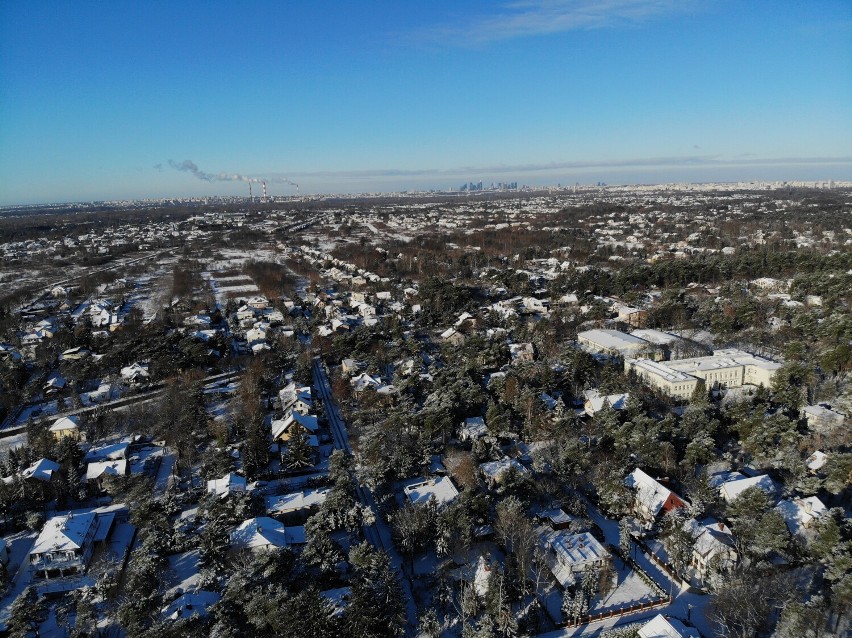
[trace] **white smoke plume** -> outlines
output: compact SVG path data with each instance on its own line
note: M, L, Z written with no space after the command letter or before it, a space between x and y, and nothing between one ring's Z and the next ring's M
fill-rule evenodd
M299 185L285 177L276 177L272 178L260 177L252 177L244 175L221 172L217 174L203 171L191 160L185 160L179 163L169 159L168 164L176 170L190 173L199 179L210 182L225 181L235 181L251 183L271 183L288 184L299 189Z

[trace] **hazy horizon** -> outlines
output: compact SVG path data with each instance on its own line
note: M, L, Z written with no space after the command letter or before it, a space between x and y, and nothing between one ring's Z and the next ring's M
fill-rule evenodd
M0 6L0 204L233 195L248 195L247 181L268 180L270 194L336 193L458 188L464 182L514 181L534 186L576 182L643 183L852 179L852 4L834 0L811 3L684 0L527 0L523 2L440 2L423 6L378 2L359 5L330 1L291 6L257 1L237 7L221 2L70 4L9 1Z

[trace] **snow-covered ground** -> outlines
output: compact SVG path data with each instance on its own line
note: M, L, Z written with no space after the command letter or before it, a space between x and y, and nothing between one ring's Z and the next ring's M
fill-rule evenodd
M698 629L705 638L715 637L716 633L706 614L709 596L690 593L688 588L673 584L669 579L650 558L641 552L636 552L635 560L653 579L667 590L672 590L674 600L669 606L651 609L646 611L605 620L574 628L559 630L540 635L540 638L572 638L582 636L599 636L602 631L618 625L629 624L641 620L649 620L659 612L679 619ZM587 511L590 518L603 530L606 542L617 547L619 543L619 532L618 523L604 517L591 503L587 503Z

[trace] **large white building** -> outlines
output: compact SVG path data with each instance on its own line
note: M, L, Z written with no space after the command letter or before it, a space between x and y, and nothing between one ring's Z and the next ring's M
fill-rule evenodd
M714 351L712 356L699 357L670 361L667 365L673 369L703 379L708 387L716 384L726 387L737 387L745 385L762 385L768 388L772 388L776 371L781 368L782 364L736 349L722 349Z
M625 372L633 371L649 385L673 397L685 399L689 398L701 379L709 387L738 387L746 385L773 387L775 372L783 365L736 349L715 350L714 355L662 362L657 362L646 359L634 359L630 358L625 360Z
M617 330L603 329L594 329L577 333L577 342L590 352L611 355L611 356L638 357L644 353L648 353L654 348L645 340Z
M699 379L686 373L674 369L666 363L653 361L646 359L625 359L625 372L633 371L648 385L670 396L681 399L689 399L697 387Z

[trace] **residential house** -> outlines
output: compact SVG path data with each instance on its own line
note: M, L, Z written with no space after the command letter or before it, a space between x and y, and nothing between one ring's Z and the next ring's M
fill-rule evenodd
M483 476L492 487L501 484L512 471L520 475L528 474L530 471L515 459L503 458L503 459L480 464L479 469Z
M693 548L690 565L698 579L703 582L708 578L712 570L729 570L735 565L738 557L735 549L736 545L734 537L730 529L723 522L710 518L701 520L691 519L684 526L693 539Z
M279 391L278 396L282 413L291 410L306 416L313 408L313 402L310 386L297 386L295 382L292 382Z
M598 569L611 557L603 545L588 532L573 534L564 530L547 530L540 536L540 543L545 551L544 556L545 562L550 569L556 581L564 588L571 586L586 569Z
M245 549L253 551L270 550L305 544L305 531L303 526L295 526L287 527L274 519L267 517L255 517L247 520L240 524L230 535L232 547L236 549Z
M516 363L526 362L530 362L534 361L534 349L532 343L522 343L518 344L510 344L509 348L512 361Z
M301 433L307 432L311 435L315 435L319 429L318 417L309 414L305 415L295 411L291 411L282 419L273 421L271 425L272 441L287 441L297 431Z
M363 391L368 387L372 387L377 390L379 388L383 385L379 379L370 375L365 372L357 375L350 379L350 383L357 394Z
M87 464L85 480L91 489L103 491L105 482L110 477L126 476L127 472L127 459L115 460L98 461Z
M666 617L658 613L655 617L638 629L637 634L639 638L701 638L700 634L697 630L687 626L675 618Z
M827 404L820 404L805 406L801 411L802 415L806 420L809 427L815 430L829 430L843 425L845 419L845 415L833 409Z
M23 470L20 475L23 480L29 480L45 482L51 482L56 476L60 469L60 465L50 459L42 458Z
M246 492L247 484L245 477L236 474L232 472L227 474L220 479L207 480L207 492L215 494L220 498L224 498L232 494Z
M246 305L255 310L263 310L269 307L269 300L262 296L253 296L246 301Z
M47 521L29 553L29 563L36 577L49 578L69 574L82 573L86 570L94 548L94 541L98 526L97 515L93 512L55 516Z
M79 425L80 421L78 416L67 416L56 420L49 429L53 437L57 440L68 437L78 440L81 438L81 434Z
M625 408L629 399L629 393L620 393L609 395L601 395L598 389L591 389L584 392L585 401L584 402L584 411L589 416L593 416L602 409L607 404L617 411L622 410Z
M331 490L327 488L315 488L286 494L266 497L265 502L266 513L270 516L282 518L300 517L307 518L311 513L316 511L325 501Z
M441 332L441 337L444 342L450 344L454 346L459 346L463 344L465 340L464 334L463 334L452 327L442 333Z
M487 435L488 431L483 417L479 416L480 417L470 417L465 420L460 427L458 437L461 442L471 442Z
M782 516L791 534L795 535L804 536L827 511L826 507L818 497L812 496L805 498L789 499L781 500L775 508Z
M635 491L633 510L638 517L649 523L656 521L661 515L673 510L686 507L687 503L674 492L637 467L625 480L625 485Z
M432 498L439 507L446 506L458 496L459 492L449 477L444 476L412 484L404 488L405 495L409 502L413 504L427 504Z
M123 380L133 386L137 386L147 383L149 379L149 375L148 366L138 363L134 363L121 369L120 373Z
M777 484L766 474L757 476L731 480L724 483L719 487L721 497L728 503L732 502L738 498L746 489L756 487L773 496L778 490Z

